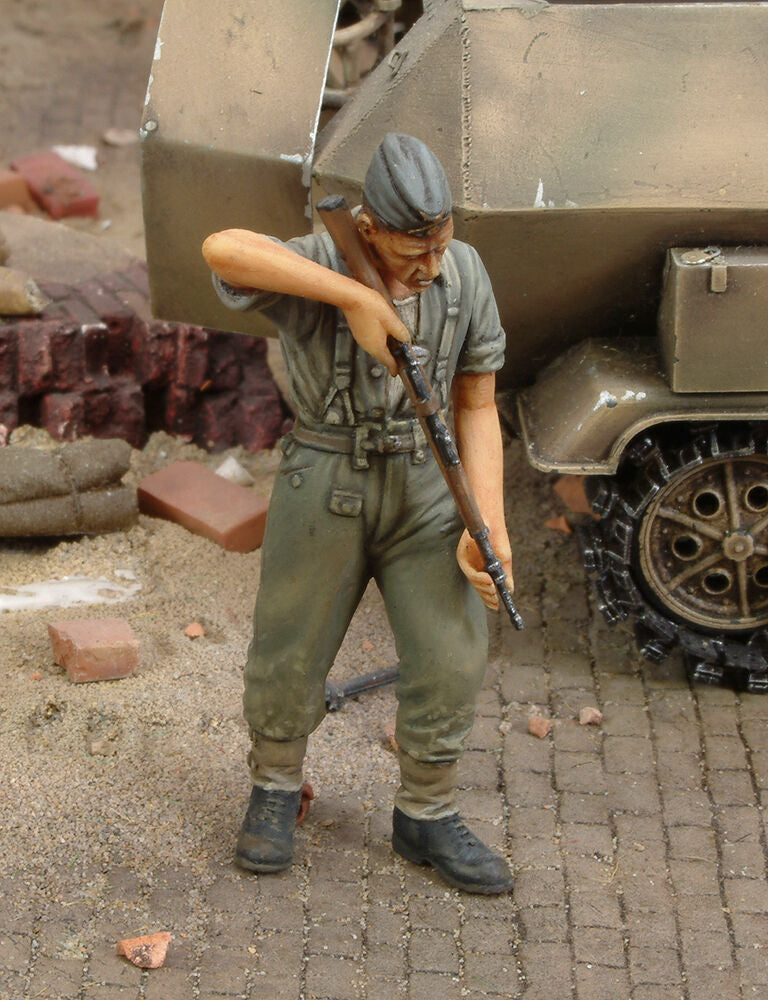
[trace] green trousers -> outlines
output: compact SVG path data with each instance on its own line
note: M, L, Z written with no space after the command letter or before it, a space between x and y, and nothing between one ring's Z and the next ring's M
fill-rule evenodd
M395 736L402 751L418 762L446 763L457 759L474 718L475 704L487 662L487 625L484 605L457 565L455 550L462 527L454 502L433 457L414 465L410 453L371 457L369 469L353 469L349 455L320 451L289 440L272 496L262 554L262 576L254 614L254 630L245 672L244 714L252 733L277 741L299 741L319 725L325 714L325 681L354 612L370 579L375 579L383 597L399 656L398 709Z

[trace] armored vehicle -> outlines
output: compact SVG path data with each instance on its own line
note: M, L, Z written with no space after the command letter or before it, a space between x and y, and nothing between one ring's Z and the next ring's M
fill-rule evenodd
M533 466L544 471L584 476L597 521L582 531L585 559L608 621L633 620L641 653L657 661L681 645L695 678L768 690L768 277L768 132L762 125L768 97L768 2L573 3L538 0L425 0L422 14L326 124L323 96L338 10L335 0L258 1L224 0L213 9L202 0L166 0L142 127L147 245L154 308L163 317L249 333L272 333L259 316L226 312L213 297L198 247L207 233L232 225L288 237L312 228L312 205L327 192L357 198L370 154L385 131L407 131L427 141L445 166L454 193L456 234L476 247L489 269L508 336L507 361L500 382Z

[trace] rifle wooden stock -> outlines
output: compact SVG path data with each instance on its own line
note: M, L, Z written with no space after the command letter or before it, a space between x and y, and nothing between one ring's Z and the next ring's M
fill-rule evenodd
M450 430L441 411L439 401L411 345L388 336L387 345L397 364L398 371L427 439L449 487L466 528L480 550L486 571L491 577L510 619L517 629L524 629L524 623L513 602L502 566L490 543L489 533L471 489ZM318 212L351 274L356 280L380 293L391 306L392 300L387 288L373 262L368 246L361 236L345 199L337 195L324 198L317 205Z

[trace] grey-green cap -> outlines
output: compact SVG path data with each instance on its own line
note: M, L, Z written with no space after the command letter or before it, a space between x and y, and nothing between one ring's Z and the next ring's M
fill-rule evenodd
M376 149L365 177L364 188L365 203L386 227L415 235L421 235L444 223L450 215L452 204L451 193L443 167L432 151L419 138L399 133L388 133Z

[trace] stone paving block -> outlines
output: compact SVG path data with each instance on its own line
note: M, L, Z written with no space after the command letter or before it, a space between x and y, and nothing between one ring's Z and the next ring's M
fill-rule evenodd
M502 672L501 681L501 690L503 699L506 703L523 704L546 703L548 696L548 685L547 676L541 665L541 660L537 660L535 656L531 656L526 662L515 662L514 666ZM543 660L544 654L542 643L540 656Z
M735 941L738 948L752 948L759 951L765 950L765 944L768 940L768 913L758 914L746 914L737 912L729 914L733 926Z
M715 836L712 830L696 826L678 826L669 828L668 834L670 849L670 858L680 860L701 860L714 864L718 862L718 854Z
M511 918L507 920L480 921L468 922L461 929L460 936L461 946L464 952L474 952L507 956L512 953L513 942L517 940L519 931L518 920Z
M407 995L409 1000L434 1000L438 996L443 1000L458 1000L463 996L462 987L457 977L435 973L425 972L416 972L411 975Z
M661 817L658 813L651 815L636 815L629 813L616 815L614 820L617 833L618 842L624 846L633 846L640 845L640 849L644 848L647 842L658 842L664 839L665 833L662 823Z
M486 687L481 690L477 700L476 711L478 716L493 718L497 720L501 719L501 705L498 693L492 688Z
M407 949L403 946L399 947L380 945L369 950L365 962L366 977L385 978L397 981L406 977L407 957Z
M671 995L668 986L641 984L634 986L632 993L632 1000L676 1000L678 997L683 1000L684 994L681 992Z
M566 943L551 943L521 942L518 951L518 957L526 984L526 998L533 989L547 986L549 998L566 998L571 996L572 980L572 962L570 948Z
M510 843L510 850L516 866L523 867L559 867L562 863L561 850L558 842L551 838L531 837L512 837Z
M576 888L570 895L570 915L574 927L601 927L618 928L623 925L620 904L615 890L597 889L593 888L585 889Z
M668 826L681 825L696 825L710 828L712 821L712 813L709 799L703 791L689 791L664 787L662 791L664 820Z
M194 462L175 462L144 479L138 487L139 509L145 514L175 521L194 533L210 539L229 551L249 552L261 545L268 503L249 490L225 480L206 467Z
M108 943L106 938L102 936L101 942L94 947L88 958L88 976L91 981L126 987L133 986L138 987L142 975L141 970L116 954L114 941L110 939Z
M555 720L552 732L552 741L556 750L589 753L599 753L602 747L603 735L602 731L594 727L580 726L577 719L561 719Z
M672 859L669 863L669 871L676 893L686 896L703 896L710 895L719 897L719 872L717 862L709 862L701 860L680 860Z
M561 942L567 938L568 930L565 907L561 904L556 906L526 906L521 908L519 912L519 922L521 935L525 940L533 942Z
M670 889L666 881L664 869L650 875L642 872L626 877L622 877L621 885L623 898L628 905L636 909L654 910L659 911L673 908L673 901Z
M366 1000L406 1000L408 992L408 986L405 979L395 981L389 977L382 978L376 977L372 977L368 979L366 991Z
M634 984L649 984L670 986L677 985L682 982L680 958L676 949L671 947L638 947L630 945L629 950L630 976Z
M429 929L442 932L452 933L458 930L460 923L460 918L457 906L451 904L443 898L428 898L410 897L408 905L408 916L411 927L415 929Z
M639 737L650 738L650 727L649 714L646 705L628 705L611 703L604 706L604 717L601 726L603 733L609 736Z
M709 997L715 997L719 1000L762 1000L761 995L752 993L747 990L741 992L738 973L732 969L720 970L704 967L686 970L688 989L690 998Z
M401 896L401 890L399 878L392 872L388 870L375 870L368 875L368 895L371 900L377 902L393 902L399 900Z
M526 806L515 806L509 810L508 827L509 835L513 837L530 837L554 839L556 832L557 818L554 809Z
M505 771L507 783L507 796L510 803L517 805L521 805L541 807L548 806L553 807L555 803L555 794L551 781L551 777L547 774L536 774L528 772L517 772L512 769L507 769L505 763Z
M581 964L576 965L575 971L577 991L578 995L594 1000L615 1000L619 997L629 996L630 984L627 971L622 968L614 968L601 965Z
M624 953L624 933L622 929L593 927L588 928L576 927L573 932L573 943L576 962L584 964L618 968L624 969L627 965Z
M48 630L55 662L65 668L70 679L76 682L96 681L118 679L134 673L140 663L140 644L126 619L106 618L65 621L48 624Z
M194 988L193 981L190 976L190 971L165 966L152 972L147 978L144 988L143 1000L185 1000L194 995ZM90 1000L92 996L90 989L84 994ZM199 996L203 995L202 989Z
M677 929L674 911L650 911L626 905L624 909L624 923L626 935L632 947L656 950L671 947L677 936Z
M301 982L298 972L289 969L279 971L257 972L254 976L251 994L254 1000L293 1000L301 1000L304 996L301 987ZM351 996L349 1000L355 1000Z
M681 938L683 962L685 968L708 966L723 968L732 967L733 961L729 937L720 934L703 931L690 930L681 932Z
M15 1000L24 996L25 984L25 977L21 974L15 971L0 968L0 996L5 1000Z
M349 922L324 920L311 924L308 931L308 953L316 955L328 955L338 957L359 959L362 951L362 930L359 922Z
M260 935L254 940L253 946L256 950L255 954L258 960L258 969L269 971L275 968L282 968L288 971L298 971L301 965L303 953L303 937L301 931L301 922L291 928L286 928L280 933L274 933L266 936Z
M676 914L680 931L703 932L723 935L727 938L729 933L724 910L720 898L716 896L701 896L696 902L695 909L689 905L680 906Z
M227 994L244 994L248 972L257 966L257 957L246 950L206 947L199 961L199 987L201 992L215 992Z
M576 753L555 751L555 783L558 790L563 791L592 793L606 791L606 782L602 762L596 754Z
M404 913L395 913L383 906L374 905L368 911L366 916L367 934L369 946L374 947L383 944L392 944L403 940L407 932L407 926Z
M692 753L697 754L700 748L700 732L697 724L680 721L676 722L660 722L654 719L655 737L659 751Z
M501 794L495 791L483 789L471 789L460 791L457 797L460 812L470 826L474 827L474 821L481 821L495 824L500 820L503 814L504 803Z
M542 696L524 697L507 692L506 680L512 685L510 691L518 690L522 695L528 690L542 690L539 686L545 676L541 666L546 657L543 630L530 624L523 632L512 629L502 629L499 656L503 662L514 665L502 684L502 694L506 701L520 701L537 700ZM512 675L519 675L516 683Z
M588 794L580 792L563 792L560 796L560 817L563 822L584 823L596 823L605 824L609 821L612 804L607 792Z
M415 929L412 933L409 945L409 957L411 968L422 972L445 972L454 975L458 974L458 955L456 939L453 933L442 931L435 931L428 929Z
M83 977L84 962L80 960L53 959L42 956L35 962L29 984L29 996L34 997L47 997L51 1000L73 1000L79 996Z
M663 785L667 788L675 788L685 790L700 790L703 786L703 775L699 752L660 751L657 758L658 772L663 778Z
M602 697L604 709L609 714L613 706L639 706L647 710L646 698L641 675L636 672L630 675L601 670L597 674L597 681Z
M362 995L362 977L359 965L355 961L322 956L310 956L307 961L306 974L307 993L316 1000L354 1000Z
M22 973L26 970L30 962L32 954L32 942L29 937L19 934L0 933L0 967L5 969Z
M741 947L737 949L737 966L740 971L741 982L744 988L754 990L759 986L767 993L765 988L768 984L768 962L766 962L765 947L758 949Z
M485 751L468 751L461 759L459 766L459 788L483 788L495 790L498 783L498 770L500 761L496 754Z
M598 859L611 860L614 852L614 846L610 828L606 825L582 823L562 823L560 845L567 855L574 856L588 856Z
M726 695L731 694L728 703L722 703L708 704L701 696L704 689L700 689L697 695L703 730L704 735L732 737L738 730L739 716L734 694L726 689L722 689Z
M495 750L500 746L501 740L499 729L499 722L497 718L476 717L474 724L467 738L466 748L470 750Z
M653 748L651 742L646 737L638 736L616 736L606 735L603 742L604 767L607 772L640 775L649 773L654 770Z
M522 772L544 774L549 778L551 767L551 747L548 740L540 740L532 736L527 730L527 718L515 717L510 731L505 734L502 762L505 775L509 784L510 777Z
M509 997L517 994L519 987L516 959L511 952L506 955L490 955L483 952L477 953L467 952L464 957L463 983L466 988L477 991L481 995Z
M710 735L704 730L704 742L707 768L716 771L723 770L745 770L749 767L744 745L738 735L736 728L728 735Z
M754 794L751 777L748 771L741 771L730 770L726 771L709 771L708 776L708 783L713 800L717 806L740 806L754 801Z
M737 878L725 878L724 883L726 902L730 910L735 913L765 914L768 910L768 883L763 879Z
M517 905L521 907L549 904L565 905L565 878L562 871L554 869L530 869L519 871L516 878L514 894Z

